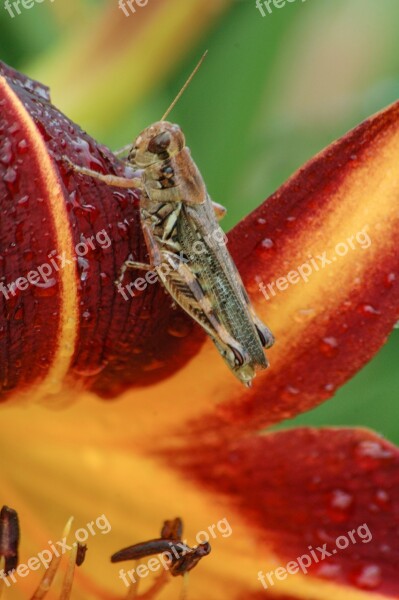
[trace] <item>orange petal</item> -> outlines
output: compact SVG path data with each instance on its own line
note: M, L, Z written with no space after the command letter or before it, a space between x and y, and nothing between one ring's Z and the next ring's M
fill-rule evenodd
M158 536L162 520L180 515L184 522L184 535L193 546L199 533L219 523L211 538L212 552L189 574L188 597L216 600L227 597L238 600L267 594L257 576L259 571L267 572L281 566L324 543L323 530L335 538L357 528L367 520L376 542L362 545L370 554L361 554L358 562L353 552L343 550L337 558L342 578L337 581L330 576L338 570L312 571L306 575L299 573L272 587L272 593L310 600L365 600L371 592L373 600L381 600L395 581L391 575L389 558L380 546L392 543L392 556L396 561L398 526L398 450L368 431L300 430L232 442L221 448L216 437L214 445L204 446L200 440L192 439L196 447L161 454L155 451L159 440L153 436L154 456L142 456L127 432L129 422L135 419L134 402L124 414L126 429L113 414L120 404L98 403L94 406L78 403L61 413L31 405L27 411L15 405L4 407L0 439L2 452L13 459L2 461L1 486L4 501L19 511L22 535L20 558L22 562L49 546L48 539L54 541L69 515L74 515L76 528L87 528L87 524L104 514L112 528L104 535L97 526L87 540L89 550L84 566L77 570L74 597L123 596L126 589L119 576L119 568L132 569L134 564L113 565L108 561L111 554L125 546ZM365 557L386 575L382 588L357 590L352 577L361 576ZM174 577L159 600L180 597L182 580ZM41 571L18 580L18 588L30 594L41 575ZM363 581L378 576L378 570L365 569ZM20 443L26 433L27 419L29 423L29 444ZM152 414L155 425L163 416ZM233 531L229 536L227 522ZM139 585L142 590L148 578Z

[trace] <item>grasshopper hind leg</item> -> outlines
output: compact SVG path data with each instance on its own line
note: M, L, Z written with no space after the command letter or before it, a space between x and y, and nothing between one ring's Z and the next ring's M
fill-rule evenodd
M231 371L237 378L242 383L247 387L251 387L253 378L255 377L255 370L249 361L249 357L246 352L242 349L242 351L238 351L237 347L233 347L229 345L222 344L220 340L213 337L213 341L219 353L222 357Z
M260 340L263 347L267 349L273 346L275 339L271 332L258 318L254 319L254 323Z

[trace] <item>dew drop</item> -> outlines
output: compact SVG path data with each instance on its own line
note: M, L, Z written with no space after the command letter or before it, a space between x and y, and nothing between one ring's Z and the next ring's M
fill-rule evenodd
M16 121L8 128L8 132L13 135L13 134L17 133L20 129L20 126L18 122Z
M380 567L377 565L366 565L354 570L351 574L351 579L354 584L358 587L362 589L366 589L371 590L378 588L382 582L382 575Z
M21 197L17 202L18 205L24 206L28 207L29 203L29 195L25 195Z
M78 138L72 141L72 144L76 151L83 159L83 161L89 168L101 173L105 173L106 171L101 161L93 154L88 141L82 138Z
M340 489L337 489L332 492L330 499L330 503L328 509L328 514L331 520L335 523L342 523L348 519L352 510L354 501L352 494L350 494Z
M287 228L292 228L296 223L296 217L294 216L288 216L286 219L286 224Z
M27 153L29 149L28 142L24 139L22 139L17 145L17 150L18 154L25 154Z
M374 318L382 313L376 309L376 308L369 304L363 304L358 307L358 312L363 315L369 318Z
M265 238L265 240L264 238L260 244L260 247L263 249L268 250L274 247L274 242L269 238Z
M9 139L5 139L3 146L0 152L0 160L3 164L8 165L10 164L13 158L12 149L11 143Z
M156 360L158 359L153 359L153 360L147 363L143 368L144 371L152 371L157 370L165 366L165 365L164 361Z
M310 321L316 314L316 310L312 308L307 308L305 309L301 309L296 312L294 316L294 320L299 323L302 323Z
M3 176L3 180L8 183L13 183L16 181L17 177L17 173L15 169L11 167L9 167Z
M86 258L82 257L78 257L77 260L78 267L80 271L80 280L83 282L87 280L88 276L88 272L90 267L90 263L89 262Z
M299 389L293 386L289 385L288 384L280 394L280 399L284 402L292 403L294 397L295 398L299 393Z
M323 338L319 346L321 351L326 357L331 358L337 355L339 349L338 346L339 346L338 342L336 338L331 336L332 337L327 337Z
M46 368L49 366L50 362L49 358L48 357L43 355L39 359L39 366L42 368Z
M172 337L183 338L190 334L192 328L190 323L185 317L178 315L180 316L173 317L171 322L168 327L167 331Z
M363 469L369 470L378 468L382 461L392 460L393 456L391 451L383 447L380 443L370 440L363 441L358 444L355 449L355 456L358 463Z
M128 231L128 226L123 222L118 222L117 225L118 229L120 232L123 238L126 238L126 235Z
M336 387L334 383L328 383L324 385L324 389L325 391L330 393L334 391Z
M389 288L393 287L394 283L396 280L396 274L392 272L385 276L384 283L385 287Z
M96 365L80 366L79 365L73 368L74 373L75 373L79 375L88 377L97 375L103 371L107 365L107 361L105 361L98 365Z
M373 441L363 441L357 446L357 451L360 456L370 457L376 459L385 459L392 458L392 452L386 448L383 447L380 443Z
M88 217L88 221L92 224L95 222L98 217L100 213L99 208L93 205L89 204L83 204L81 208L86 214L84 215Z
M117 201L122 210L127 208L128 204L128 200L126 196L122 192L116 191L114 191L113 194L114 197Z
M388 493L384 490L383 489L379 489L375 492L375 496L374 500L375 502L380 508L385 509L389 507L390 503L390 497Z
M34 292L35 296L42 297L49 297L54 296L57 292L57 281L54 277L45 282L34 283Z
M337 579L340 575L342 570L340 565L336 564L329 563L325 563L320 565L317 569L317 574L322 577L325 577L331 579Z

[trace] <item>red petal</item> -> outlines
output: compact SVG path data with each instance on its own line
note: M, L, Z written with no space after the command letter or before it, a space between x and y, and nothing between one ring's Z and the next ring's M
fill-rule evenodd
M181 353L182 337L189 334L193 325L179 313L171 313L171 302L158 285L149 286L145 294L136 293L129 303L118 293L114 284L124 261L131 252L137 258L144 258L146 253L138 217L137 196L133 191L116 191L95 180L71 172L63 159L64 153L80 165L90 167L102 172L121 173L122 166L107 149L97 144L49 103L47 89L4 66L0 69L1 132L0 145L0 198L2 214L0 241L1 294L0 351L1 379L4 391L3 399L15 393L28 392L30 399L35 391L39 397L60 391L63 379L106 395L114 395L128 386L156 380L170 374L191 356ZM27 274L45 263L51 271L46 284L42 277L39 286L26 281ZM22 289L6 287L21 277L19 284ZM64 263L63 254L71 263Z
M227 399L214 415L215 387L202 385L202 395L210 397L209 413L196 419L192 427L198 432L213 429L234 436L238 430L265 427L310 409L333 395L335 391L365 365L385 342L399 315L399 254L397 248L399 232L399 174L397 158L399 153L399 102L366 121L318 155L300 170L278 191L233 230L229 244L257 310L276 336L275 346L268 352L271 368L258 376L251 391L246 393L227 379L222 392L218 391L218 400ZM208 381L221 381L222 367L215 361L207 372ZM305 282L298 274L298 269L309 264L312 271ZM295 270L297 276L290 275L292 283L278 279ZM267 300L259 287L260 283L268 296Z
M235 510L258 535L265 548L259 554L265 558L265 571L271 553L277 555L276 567L283 566L305 554L310 555L309 575L302 582L301 571L299 576L289 575L290 588L279 588L278 581L274 575L275 584L268 587L275 593L298 591L298 597L303 598L303 585L314 585L315 590L321 589L320 579L328 579L338 584L395 596L399 593L397 566L399 562L399 450L373 433L365 430L307 429L295 429L284 432L239 440L224 448L216 444L207 448L201 447L201 453L185 454L181 452L170 455L171 463L180 468L189 479L195 478L205 489L222 495L222 503L228 501ZM320 548L324 545L331 556L324 555ZM328 596L315 593L312 598Z

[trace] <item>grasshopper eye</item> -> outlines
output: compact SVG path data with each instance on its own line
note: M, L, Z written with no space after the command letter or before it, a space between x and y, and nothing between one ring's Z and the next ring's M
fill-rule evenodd
M171 142L172 138L169 132L165 131L152 138L148 145L148 149L152 154L160 155L164 153L169 146Z

